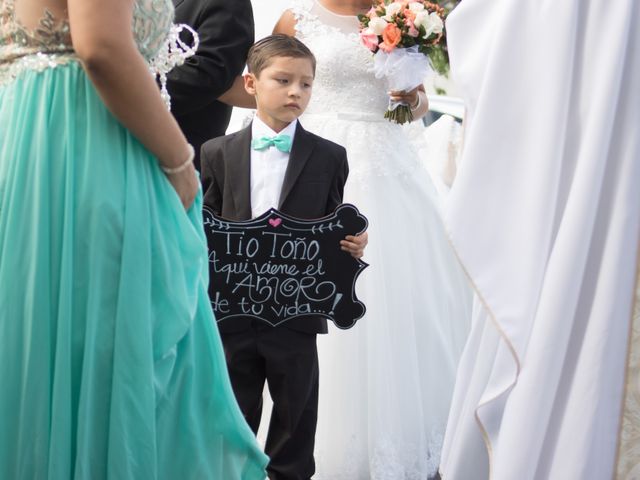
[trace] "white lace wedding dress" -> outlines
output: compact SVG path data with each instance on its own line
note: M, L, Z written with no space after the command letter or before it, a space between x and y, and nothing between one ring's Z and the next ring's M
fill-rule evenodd
M332 330L329 335L320 336L320 403L316 446L317 480L425 480L436 472L453 388L456 367L469 328L470 316L470 289L449 245L439 214L435 189L411 145L403 127L390 123L383 118L388 99L384 81L376 80L371 72L372 54L359 44L357 17L336 15L313 0L297 0L291 7L297 21L297 35L316 55L318 64L311 103L301 119L304 128L347 147L350 169L344 200L357 206L369 219L370 242L363 258L371 265L360 278L357 288L358 296L367 304L367 314L349 331Z

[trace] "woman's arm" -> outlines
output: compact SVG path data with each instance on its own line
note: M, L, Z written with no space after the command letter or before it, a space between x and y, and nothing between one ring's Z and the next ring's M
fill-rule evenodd
M295 28L296 24L295 18L293 14L290 10L286 10L282 15L274 27L273 32L275 34L285 34L291 36L295 36L296 32Z
M244 87L244 80L243 76L237 76L232 87L218 98L219 101L231 106L250 109L255 109L256 105L255 98L247 92Z
M168 168L174 168L182 164L189 158L190 152L186 139L162 100L157 85L149 72L147 64L138 50L131 30L134 0L68 0L69 16L74 49L103 101L112 114L157 157L161 165ZM178 192L185 206L190 206L197 192L198 183L192 166L178 173L168 175L169 179Z

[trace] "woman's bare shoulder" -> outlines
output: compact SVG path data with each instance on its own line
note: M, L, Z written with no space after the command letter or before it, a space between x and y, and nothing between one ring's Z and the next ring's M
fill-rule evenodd
M296 30L296 19L292 11L288 9L284 11L280 18L276 23L274 27L273 32L275 34L279 33L288 35L295 36Z

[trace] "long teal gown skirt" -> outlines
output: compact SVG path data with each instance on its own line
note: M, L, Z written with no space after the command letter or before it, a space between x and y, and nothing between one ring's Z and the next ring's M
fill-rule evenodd
M263 480L267 461L236 404L228 376L221 343L207 296L207 249L201 221L201 195L187 213L154 157L108 112L78 62L41 71L27 71L0 89L0 479L170 479Z

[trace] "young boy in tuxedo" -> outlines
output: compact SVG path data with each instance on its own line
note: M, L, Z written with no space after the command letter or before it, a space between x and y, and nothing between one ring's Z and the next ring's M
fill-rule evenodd
M257 109L252 125L236 133L208 141L202 147L201 156L204 203L217 214L229 219L244 220L256 217L273 207L289 215L307 219L318 218L332 213L341 202L348 169L345 148L304 130L297 119L304 111L310 99L315 72L315 58L309 49L297 39L283 35L273 35L256 43L248 53L248 73L244 78L246 91L256 99ZM219 324L232 384L238 402L251 428L257 433L262 410L262 393L266 380L274 403L265 450L271 459L268 469L270 480L309 480L315 471L313 455L318 399L318 366L316 334L327 333L326 319L310 316L287 321L283 326L273 327L251 318L234 318ZM341 242L341 248L359 259L367 242L367 234L348 236Z

